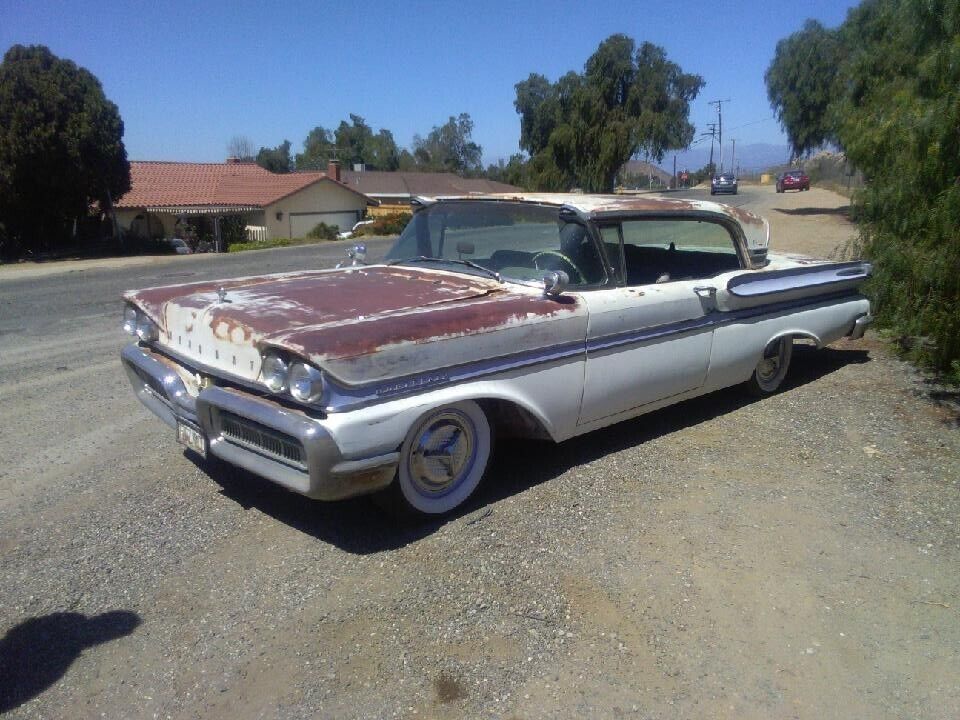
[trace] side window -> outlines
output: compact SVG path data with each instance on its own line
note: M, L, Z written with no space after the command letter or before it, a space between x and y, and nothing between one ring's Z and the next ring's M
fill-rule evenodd
M681 280L709 278L726 271L738 269L742 266L732 237L725 227L717 223L691 219L670 220L635 220L622 223L623 253L626 281L628 285L660 283Z

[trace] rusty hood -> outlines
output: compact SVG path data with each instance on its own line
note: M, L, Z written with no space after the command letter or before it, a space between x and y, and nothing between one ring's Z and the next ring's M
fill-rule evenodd
M464 360L481 349L461 350L448 358L427 343L525 326L558 315L578 314L576 301L571 297L562 302L545 300L539 292L514 289L491 279L431 269L373 266L334 271L301 272L154 288L126 293L125 298L139 307L161 325L160 343L182 356L248 379L259 376L261 352L268 347L280 348L309 359L349 384L421 371ZM541 328L521 344L543 345L555 340Z

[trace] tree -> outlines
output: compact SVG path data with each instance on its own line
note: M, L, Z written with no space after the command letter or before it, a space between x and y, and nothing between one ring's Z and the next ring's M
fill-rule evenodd
M828 111L830 105L838 91L837 80L842 57L842 48L837 31L828 30L815 20L808 20L801 30L778 42L774 58L765 74L768 96L776 116L787 133L794 155L800 157L827 143L836 141L836 132Z
M372 129L362 117L350 113L350 123L342 119L334 132L316 126L307 137L303 144L303 153L297 155L297 170L325 170L330 159L339 160L349 165L361 164L372 170L396 170L400 163L400 152L391 132L383 129L374 134Z
M827 31L808 21L803 30L780 43L767 77L770 100L794 146L807 150L819 140L833 140L869 181L853 199L854 213L859 220L864 253L874 262L874 276L868 287L880 324L905 339L913 358L960 380L960 157L960 7L956 0L866 0L852 10L837 31ZM804 38L820 53L825 46L835 60L822 65L805 56Z
M291 144L289 140L285 140L275 148L261 147L256 157L256 163L265 169L275 173L287 173L291 172L293 163L290 152Z
M304 142L304 151L296 155L295 163L297 171L310 170L326 170L328 161L332 158L338 158L333 139L333 133L320 125L309 132Z
M226 148L228 157L234 158L246 162L250 162L254 160L253 152L254 144L247 136L241 135L234 135L228 143Z
M488 166L486 173L488 179L512 185L523 188L527 186L528 162L527 158L520 152L511 156L506 163L501 158L496 165L492 164Z
M399 169L400 157L400 152L391 131L382 128L377 134L369 138L365 149L364 162L373 169L388 171L393 171Z
M117 106L105 97L100 83L92 73L68 60L57 58L47 47L15 45L8 50L0 67L0 222L7 237L4 254L10 254L24 248L35 249L49 247L62 238L73 221L87 214L91 203L99 202L104 208L130 189L130 169L122 139L124 128Z
M529 182L536 189L562 190L575 185L592 192L612 190L617 170L632 157L644 155L659 161L667 150L686 147L693 138L694 129L688 120L690 103L705 84L701 76L683 73L678 65L668 60L664 49L645 41L638 49L631 38L618 33L604 40L586 63L582 75L571 71L552 84L543 75L533 74L516 85L515 107L521 118L520 148L530 153Z
M450 116L447 123L441 126L435 126L425 139L416 134L413 141L414 155L419 169L423 170L452 172L461 175L479 174L482 170L482 148L472 141L473 122L468 113L462 113L457 117Z

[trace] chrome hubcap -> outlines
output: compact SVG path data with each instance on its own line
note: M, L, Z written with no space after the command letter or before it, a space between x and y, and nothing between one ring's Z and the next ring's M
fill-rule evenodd
M770 354L763 359L758 365L756 371L758 381L762 383L767 383L775 380L780 371L786 351L786 346L785 341L781 340L769 349Z
M758 378L763 381L768 381L776 376L779 366L778 358L765 358L758 366L757 370Z
M456 486L469 472L474 462L475 452L474 430L469 418L456 411L446 411L429 420L421 429L411 449L409 464L410 477L419 492L431 495L443 494Z

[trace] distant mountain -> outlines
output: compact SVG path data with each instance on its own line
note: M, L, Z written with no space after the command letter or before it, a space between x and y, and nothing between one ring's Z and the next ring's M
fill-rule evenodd
M736 166L735 170L742 173L759 172L789 163L791 155L789 146L762 143L750 144L742 146L737 143L733 160ZM682 170L695 171L707 165L710 158L710 147L708 143L704 143L692 149L676 153L678 173ZM730 169L731 144L724 141L723 169ZM673 153L668 153L659 165L669 173L673 171ZM719 167L720 159L718 148L714 146L714 161Z

